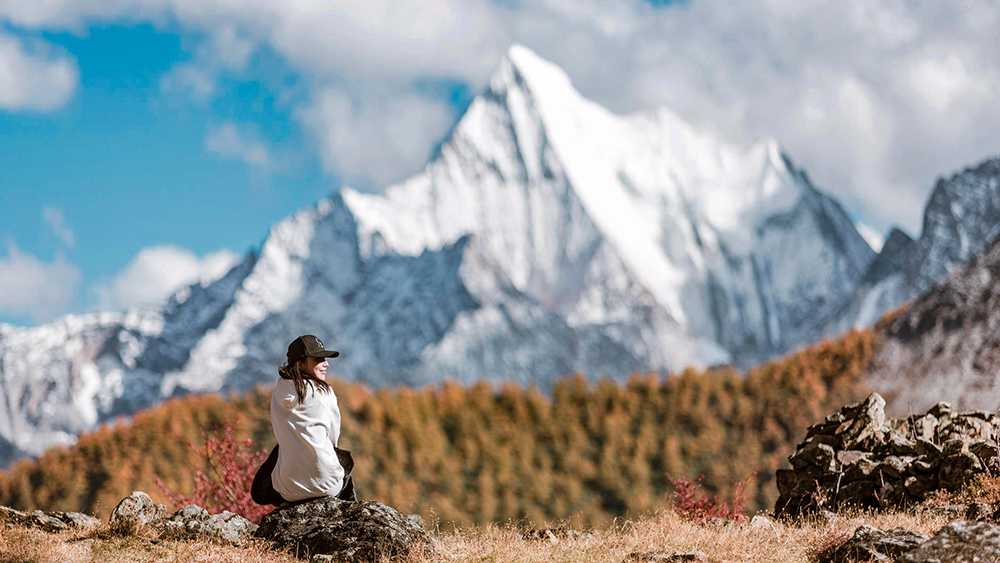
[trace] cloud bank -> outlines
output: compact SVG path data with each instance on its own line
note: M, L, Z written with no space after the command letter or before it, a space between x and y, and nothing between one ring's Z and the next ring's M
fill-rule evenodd
M238 4L225 0L50 0L46 2L0 1L0 20L23 30L81 30L95 23L148 21L173 22L205 39L191 63L182 64L164 80L203 98L216 94L217 74L242 69L259 49L272 50L307 80L311 93L296 113L311 134L326 168L349 178L366 178L379 187L415 172L450 125L444 100L416 93L415 82L440 79L458 80L478 89L511 43L520 42L565 68L583 93L621 114L667 105L698 127L714 129L735 142L749 142L759 135L774 135L821 188L835 195L880 233L892 222L918 232L921 208L935 177L1000 152L1000 139L993 133L1000 124L1000 49L995 38L1000 7L990 0L942 4L881 0L846 0L842 2L751 0L735 3L718 0L694 0L657 7L639 0L565 2L558 0L507 3L484 0L375 0L368 2L293 0L255 0ZM24 94L1 93L3 107L57 107L74 81L73 68L65 59L29 59L53 69L47 81L61 85L46 103ZM6 36L0 60L29 60L22 44Z
M47 322L65 311L73 301L75 293L81 279L81 272L58 251L52 262L45 262L30 254L21 252L13 241L8 241L6 245L7 257L0 257L0 315L25 316L37 323Z
M196 283L207 284L225 275L240 259L237 255L227 250L222 250L199 257L191 251L172 245L161 245L143 248L113 280L96 288L100 309L120 310L136 306L157 304L182 287Z
M70 99L76 88L79 74L75 61L63 56L53 55L51 46L39 41L24 41L12 35L4 33L0 26L0 110L17 111L48 111L60 108Z

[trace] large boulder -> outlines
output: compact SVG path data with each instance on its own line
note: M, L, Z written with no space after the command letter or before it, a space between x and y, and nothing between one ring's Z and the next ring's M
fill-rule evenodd
M817 556L818 563L843 563L865 561L884 561L893 559L915 548L929 538L921 533L900 529L885 531L870 526L864 525L857 528L853 537L843 544Z
M930 539L902 557L902 561L910 563L966 563L996 561L1000 560L1000 527L984 522L958 521L946 525Z
M329 497L325 497L281 507L263 517L255 535L272 541L283 547L290 545L299 556L330 555L335 560L377 561L397 557L404 557L417 552L432 550L429 537L424 528L422 520L417 516L406 515L384 504L374 501L351 502Z
M154 503L147 493L140 491L135 491L128 496L121 500L112 512L108 522L112 527L123 529L133 529L137 527L150 524L155 520L161 519L166 516L166 507L161 504Z
M885 400L876 393L872 393L862 402L846 406L841 411L847 420L838 427L833 434L840 439L842 449L847 450L857 449L868 440L880 438L885 420L884 408Z

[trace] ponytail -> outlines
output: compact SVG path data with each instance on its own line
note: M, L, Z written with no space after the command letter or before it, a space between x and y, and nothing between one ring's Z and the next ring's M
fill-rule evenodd
M325 392L331 389L330 384L317 378L312 374L307 372L301 368L301 364L304 359L301 359L291 364L286 362L279 368L278 372L279 376L292 381L295 387L298 405L302 403L305 399L307 385L311 385L314 392L321 390Z

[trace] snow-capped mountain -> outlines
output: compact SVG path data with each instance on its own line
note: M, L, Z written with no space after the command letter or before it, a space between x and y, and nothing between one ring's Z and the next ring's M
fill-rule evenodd
M917 297L926 292L956 269L978 255L1000 235L1000 158L992 158L945 179L939 179L924 210L923 229L919 240L914 240L898 229L893 229L878 257L872 262L852 297L848 311L836 319L837 328L872 325L885 312Z
M822 336L829 319L844 310L874 255L838 204L817 190L769 138L741 148L693 128L669 111L621 117L582 97L561 70L523 47L513 47L425 169L379 196L347 189L274 225L263 245L218 282L182 289L161 307L121 313L71 317L34 329L0 328L0 461L38 452L114 415L128 413L179 393L243 388L273 379L289 342L301 333L314 333L342 353L330 370L345 378L372 383L421 385L443 379L535 382L545 389L555 378L576 372L621 379L638 370L669 370L723 363L748 366Z

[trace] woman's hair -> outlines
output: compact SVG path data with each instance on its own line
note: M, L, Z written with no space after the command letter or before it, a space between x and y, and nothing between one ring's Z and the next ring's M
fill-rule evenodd
M292 381L295 387L298 404L300 404L304 401L307 387L307 384L313 386L314 392L318 389L324 391L329 391L331 388L330 384L317 378L312 374L302 368L302 363L306 361L305 357L290 364L286 361L278 370L279 376Z

